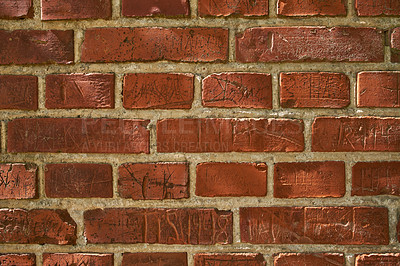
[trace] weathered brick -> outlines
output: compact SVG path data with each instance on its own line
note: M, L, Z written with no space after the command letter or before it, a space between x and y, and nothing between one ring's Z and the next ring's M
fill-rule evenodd
M113 198L113 184L112 169L111 165L105 164L90 164L70 163L68 164L47 164L45 167L45 188L46 196L50 198L91 198L95 197L102 198Z
M0 164L0 199L30 199L37 198L38 194L37 187L37 166L32 164L25 164L12 163L8 164Z
M119 172L118 187L119 193L122 198L131 198L136 200L151 199L157 200L168 199L181 199L189 197L189 165L186 163L136 163L132 164L124 164L119 167Z
M304 0L300 1L296 0L278 0L278 14L284 16L343 16L347 14L346 8L347 2L346 0L336 0L324 1Z
M82 62L114 62L159 61L163 60L189 62L213 62L226 61L228 57L228 30L221 28L166 28L148 27L146 28L99 28L89 29L85 31L84 41L82 45Z
M274 266L298 265L310 266L314 265L316 266L320 265L329 266L336 266L345 265L345 259L343 254L337 253L280 253L274 255Z
M19 1L11 0L4 0L0 1L0 19L9 19L28 18L32 18L33 16L33 7L32 0L17 0Z
M51 63L64 64L71 64L74 60L74 32L71 30L18 30L12 31L0 30L0 65L15 64L47 64Z
M253 196L261 197L267 195L267 165L264 163L213 163L202 163L197 165L196 186L196 195L206 197L230 197Z
M0 262L2 266L36 266L36 258L35 254L0 254Z
M77 239L76 232L76 224L69 214L67 210L33 209L35 210L11 209L0 209L0 237L0 243L31 244L56 244L60 245L75 244Z
M187 253L161 253L124 253L122 260L122 266L127 266L136 265L145 266L160 265L165 266L169 265L174 266L187 266L188 264L187 257Z
M260 244L327 244L350 245L386 245L389 243L388 226L388 209L380 207L267 207L263 208L257 207L252 208L240 208L240 213L241 241L245 243Z
M355 266L369 266L378 265L393 266L400 265L400 253L389 253L383 254L376 253L372 254L360 254L356 256L355 261Z
M186 16L190 15L190 5L189 0L145 0L147 1L139 0L122 0L122 16L133 17L155 16L159 16L159 15L168 17L173 16Z
M35 76L9 75L0 75L0 109L10 109L33 110L38 110L38 78Z
M146 243L169 244L189 244L198 245L228 244L232 243L232 212L213 209L150 209L131 208L129 209L102 209L88 210L84 214L85 235L89 244L95 243L99 244L104 243Z
M210 107L233 108L233 107L248 108L259 108L272 109L272 79L270 74L258 73L247 73L232 72L228 73L212 74L203 79L202 88L202 100L203 106Z
M236 35L236 60L240 62L258 62L307 61L319 62L323 61L340 62L344 61L349 62L383 62L384 58L384 41L382 31L373 28L359 27L336 27L332 28L322 27L261 27L259 28L250 28L244 31L244 33Z
M355 6L357 13L358 16L375 16L388 15L393 16L400 15L400 2L395 0L396 1L388 0L355 0Z
M396 63L400 62L400 28L395 28L391 33L391 61Z
M82 0L78 1L72 0L41 0L41 16L42 20L53 20L86 19L104 19L111 18L111 0Z
M148 120L123 119L92 119L70 118L34 118L30 119L16 119L8 122L8 152L14 153L21 152L52 152L87 153L149 153L149 130L146 128L149 122Z
M155 73L138 73L136 74L128 74L124 76L123 95L123 106L127 109L191 109L194 95L194 74Z
M265 266L266 263L262 254L258 253L199 253L194 256L194 266L206 266L210 265L221 266L225 265L238 266Z
M320 117L315 119L312 128L312 150L319 152L337 152L372 151L389 152L400 151L400 118L359 117Z
M43 253L43 266L51 266L55 265L59 266L74 265L81 265L106 266L110 266L114 265L113 254L108 254L74 253Z
M257 16L264 16L268 15L268 0L259 0L255 1L249 0L212 0L214 1L206 0L198 0L198 14L203 17L206 16L227 16L234 15L242 17Z
M114 74L55 74L46 76L46 108L53 109L93 108L95 109L110 108L114 108Z
M268 151L273 152L291 152L304 150L303 123L301 120L280 119L166 119L157 122L157 148L158 152L220 152L264 152Z
M350 104L350 82L348 77L344 74L339 73L317 72L292 72L288 73L280 73L280 103L282 107L287 108L344 108Z
M274 197L281 198L305 198L314 197L318 198L331 197L343 197L345 193L345 162L328 161L323 162L304 162L282 163L276 163L274 167Z

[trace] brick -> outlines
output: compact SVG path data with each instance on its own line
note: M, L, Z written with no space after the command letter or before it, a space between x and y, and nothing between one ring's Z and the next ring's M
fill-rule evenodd
M145 1L139 0L122 0L122 16L133 17L156 16L174 17L172 16L186 16L190 15L190 5L189 0L149 0Z
M203 152L267 152L291 152L304 150L303 123L301 120L280 119L165 119L157 122L157 150L162 153L171 152L190 152L194 153Z
M165 60L170 61L195 62L220 62L228 60L228 30L221 28L166 28L149 27L145 28L99 28L89 29L85 31L84 41L82 45L82 53L81 62L144 62Z
M353 166L352 171L352 195L362 196L383 195L391 195L400 196L400 162L358 162Z
M347 1L343 0L320 1L308 0L304 0L300 1L296 0L278 0L278 15L287 16L345 16L347 13L346 9Z
M149 131L147 127L149 120L122 119L92 119L70 118L29 118L27 119L16 119L8 122L8 152L14 153L23 152L55 152L78 153L149 153Z
M35 254L0 254L0 261L2 266L11 266L15 265L26 266L36 266L36 258Z
M391 62L399 63L400 61L400 26L399 28L395 28L391 33Z
M52 63L63 64L70 64L74 62L74 34L73 30L18 30L12 31L0 30L0 65L17 64L48 64Z
M400 265L400 253L392 253L380 254L374 253L376 254L360 254L356 256L355 261L355 266L367 266L380 265L393 266Z
M274 167L274 197L281 198L308 198L343 197L346 191L345 184L345 162L329 161L323 162L304 162L282 163L276 163Z
M76 244L76 224L69 214L67 210L33 209L35 210L11 209L0 209L0 224L2 225L0 228L0 243L21 244L45 244L72 245Z
M312 151L321 152L341 152L370 151L389 152L400 151L400 119L396 118L364 117L320 117L315 119L312 128Z
M383 62L384 58L384 41L382 31L373 28L359 27L335 27L331 28L323 27L261 27L259 28L250 28L244 31L244 33L236 35L236 60L240 62L282 62L287 61L291 62L306 61L319 62L323 61L336 62Z
M349 79L345 74L339 73L317 72L292 72L288 73L280 73L280 103L282 107L287 108L342 108L347 107L350 103L350 83Z
M121 243L132 243L183 244L201 245L232 244L232 212L228 211L221 211L214 209L156 209L126 208L124 209L98 209L85 211L84 218L85 235L88 243L92 244Z
M47 266L58 265L62 266L67 265L87 265L106 266L110 266L114 264L113 254L102 254L80 253L43 253L43 266Z
M260 244L327 244L350 245L386 245L389 243L388 226L388 209L379 207L267 207L263 208L257 207L251 208L240 208L240 220L241 242L245 243Z
M11 19L28 18L32 18L34 13L33 7L32 0L17 0L19 1L11 0L4 0L0 1L0 19Z
M308 265L312 266L313 265L336 266L345 265L345 259L343 254L337 253L280 253L274 255L274 266L298 265L302 265L306 266Z
M203 17L208 16L228 16L233 15L242 17L257 16L268 16L268 0L260 0L256 1L248 0L224 0L226 1L218 0L214 1L206 0L199 0L198 5L198 14Z
M111 18L112 11L111 10L111 0L82 0L78 1L70 0L41 0L41 20L59 20L82 19L106 19Z
M130 198L136 200L145 200L151 199L155 200L172 199L178 199L189 198L189 167L188 163L127 163L129 164L124 164L119 167L119 172L118 187L119 193L122 198Z
M38 78L35 76L9 75L0 75L0 95L3 97L0 97L0 109L10 109L33 110L38 110Z
M112 169L111 165L105 164L90 164L70 163L68 164L47 164L45 167L45 188L46 196L50 198L113 198L113 182Z
M267 195L267 165L264 163L213 163L202 163L197 165L196 186L196 195L206 197L231 197L252 196L261 197Z
M386 0L356 0L355 2L355 6L357 13L358 16L380 16L384 15L393 16L400 15L400 2L396 1Z
M127 109L191 109L194 96L194 74L168 73L138 73L136 74L128 74L124 76L123 95L123 106Z
M157 253L124 253L122 260L122 266L127 266L136 265L145 266L162 265L169 266L167 265L176 266L188 266L187 253L181 252L183 253Z
M37 166L32 164L26 164L10 163L8 164L0 164L0 199L33 199L38 197L37 184Z
M265 266L266 263L262 254L258 253L201 253L194 256L195 266L206 266L210 265L221 266L227 265L236 266Z
M51 109L69 109L78 108L99 109L114 108L114 74L55 74L46 76L46 108Z
M243 108L259 108L272 109L272 79L270 74L258 73L237 73L232 72L228 73L212 74L203 79L202 88L202 100L203 106L210 107L232 108L236 107Z

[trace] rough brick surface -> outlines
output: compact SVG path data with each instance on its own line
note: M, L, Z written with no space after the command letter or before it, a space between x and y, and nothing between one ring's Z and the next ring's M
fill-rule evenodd
M264 163L202 163L197 165L196 182L196 195L206 197L227 197L256 196L261 197L267 195L267 165Z
M265 27L263 28L252 28L246 29L243 33L236 36L236 60L240 62L261 62L304 61L361 62L382 62L384 59L384 43L382 31L372 28L366 28L336 27L332 28L320 27Z
M266 263L262 254L258 253L199 253L194 256L194 265L197 266L219 265L250 266L265 266Z
M289 73L280 73L280 103L282 107L287 108L344 108L350 104L350 82L348 77L344 74L339 73L317 72L293 72Z
M25 266L36 266L36 258L35 254L0 254L0 259L1 265L8 266L18 265Z
M189 62L205 62L226 61L228 56L228 30L220 28L97 28L86 30L83 44L82 45L82 55L81 60L84 62L118 62L141 61L159 61L163 60Z
M82 0L78 1L70 0L41 0L41 16L42 20L82 19L104 19L111 18L111 0Z
M394 28L391 34L391 61L396 63L400 62L400 28Z
M173 16L188 16L190 13L190 5L189 0L145 0L147 1L139 0L122 0L122 16L132 17L155 16L164 16L168 17Z
M11 0L4 0L0 1L0 19L9 19L28 18L32 18L33 16L33 5L32 0L17 0L19 1Z
M38 194L37 187L37 166L32 164L19 164L15 163L13 164L0 164L0 199L30 199L37 198Z
M395 0L355 0L355 6L357 13L358 16L375 16L388 15L393 16L400 15L400 2Z
M194 75L190 74L160 73L138 73L136 74L128 74L124 76L123 99L123 104L125 109L191 109L194 95Z
M186 266L188 265L187 254L185 253L123 253L122 266L126 266L137 265L143 266L160 265Z
M314 16L318 15L325 16L343 16L347 14L346 9L347 1L343 0L319 1L311 0L300 0L302 1L294 0L278 0L278 14L284 16Z
M260 0L256 1L250 0L227 0L223 1L219 0L198 0L198 14L201 16L228 16L232 15L244 17L255 16L264 16L268 15L268 0Z
M375 253L371 254L361 254L356 256L355 261L355 266L367 266L380 265L395 266L400 264L400 253L388 253L384 254Z
M221 211L214 209L146 209L133 208L129 209L102 209L89 210L84 213L85 235L89 243L147 243L170 244L199 244L203 245L224 244L228 244L232 243L232 213L229 211Z
M181 199L189 197L189 167L187 163L137 163L133 164L124 164L119 167L119 172L118 187L119 193L122 198L131 198L136 200L151 199L157 200L168 199Z
M271 207L259 208L256 207L252 208L240 208L240 221L241 241L245 243L262 244L319 244L360 245L385 245L389 243L388 228L388 211L386 208L374 207Z
M108 108L114 108L114 74L55 74L55 75L46 75L46 108L53 109L93 108L95 109Z
M43 266L49 266L58 265L62 266L67 265L86 265L105 266L109 266L114 265L113 254L101 254L79 253L43 253Z
M0 75L0 95L3 97L0 97L0 109L10 109L33 110L38 110L38 78L35 76L9 75Z
M318 266L316 265L333 266L345 266L345 259L343 254L335 253L281 253L274 256L274 266L298 265L304 266L313 265Z
M315 119L312 128L312 150L318 152L343 152L366 151L378 151L382 152L395 151L400 151L400 119L396 118L362 117L321 117Z
M274 167L274 197L281 198L303 198L314 197L318 198L331 197L343 197L345 193L345 162L327 161L325 162L305 162L283 163L277 163Z
M174 119L166 119L157 122L157 148L158 152L190 152L194 153L205 152L264 152L268 151L273 152L286 152L303 151L304 147L303 126L303 122L298 120L278 119Z
M69 118L36 118L32 119L16 119L8 123L8 152L55 152L90 153L149 153L149 132L147 128L149 121L145 120L115 119L91 119Z
M238 72L236 73L230 73L212 74L203 79L202 84L202 100L203 106L210 107L233 108L233 107L248 108L261 108L272 109L272 82L271 75L262 73L242 73Z

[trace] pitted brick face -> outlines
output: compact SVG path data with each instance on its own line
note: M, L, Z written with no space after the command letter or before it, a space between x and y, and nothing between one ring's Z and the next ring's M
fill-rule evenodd
M291 16L345 16L347 13L346 7L347 5L347 1L343 0L322 1L304 0L300 1L292 0L278 0L277 4L278 8L278 15L293 17Z

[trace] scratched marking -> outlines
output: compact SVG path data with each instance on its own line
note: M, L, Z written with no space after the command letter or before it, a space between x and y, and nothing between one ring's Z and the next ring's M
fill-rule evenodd
M37 168L35 167L23 165L24 164L0 164L0 199L21 199L36 198L36 174ZM30 167L30 169L25 168Z

